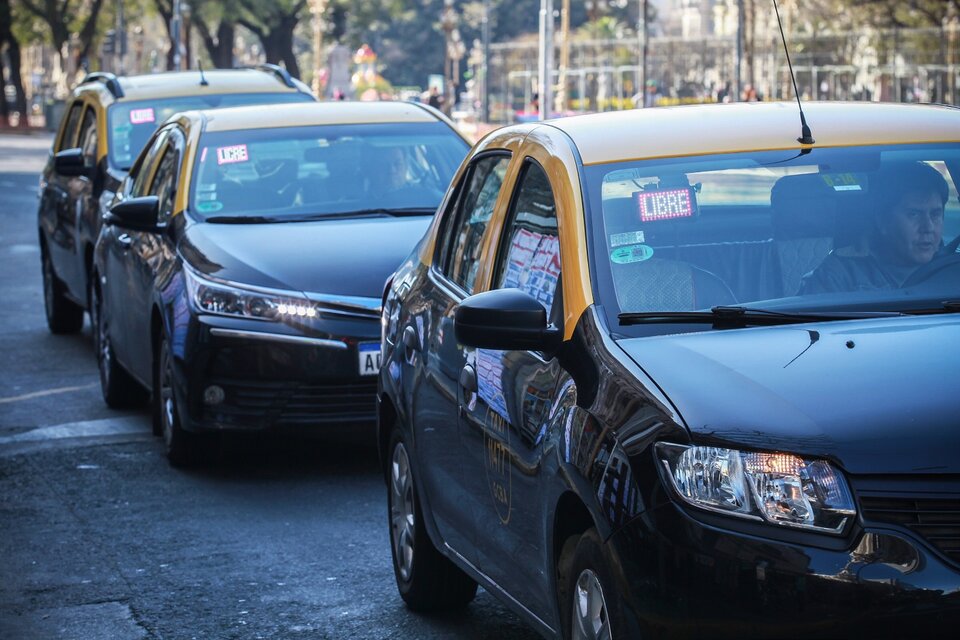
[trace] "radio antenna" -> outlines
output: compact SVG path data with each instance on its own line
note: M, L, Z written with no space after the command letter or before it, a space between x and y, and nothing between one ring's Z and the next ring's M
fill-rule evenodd
M205 77L202 65L202 61L198 58L197 62L200 75L200 86L208 86L209 84Z
M813 145L815 142L810 129L805 119L800 99L800 95L797 86L795 75L793 70L788 48L783 29L780 15L777 0L773 0L774 5L781 37L785 52L799 110L801 123L801 137L797 138L797 141L806 145Z

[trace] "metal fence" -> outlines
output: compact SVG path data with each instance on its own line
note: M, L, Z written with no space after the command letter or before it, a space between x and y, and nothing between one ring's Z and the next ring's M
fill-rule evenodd
M953 25L942 28L873 30L839 33L797 34L787 37L799 89L805 99L937 102L960 105L960 27ZM554 87L567 86L566 103L557 102L553 109L568 112L601 111L632 108L641 104L658 105L717 101L727 94L737 100L737 50L735 36L711 36L702 38L652 37L648 46L646 91L639 91L642 71L641 47L636 39L571 40L569 69L553 71ZM531 118L538 84L536 40L492 44L490 63L491 120L502 122ZM771 37L755 41L752 51L745 51L740 60L741 100L751 86L758 100L791 99L794 93L781 40Z

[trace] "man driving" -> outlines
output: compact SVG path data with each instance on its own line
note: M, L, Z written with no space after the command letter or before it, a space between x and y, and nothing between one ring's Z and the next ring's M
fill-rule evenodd
M892 289L902 286L917 269L930 262L941 248L945 205L949 191L946 179L935 169L922 161L892 165L881 170L871 182L876 196L876 209L867 241L861 247L844 247L832 251L817 268L803 277L799 294L804 294Z

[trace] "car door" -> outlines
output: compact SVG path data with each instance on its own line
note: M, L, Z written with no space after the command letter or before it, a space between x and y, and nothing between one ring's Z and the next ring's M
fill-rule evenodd
M98 141L97 112L94 105L88 104L82 114L76 145L82 150L85 166L91 168L91 174L71 179L67 207L63 210L65 215L61 222L70 239L68 258L70 264L67 269L60 273L61 277L75 296L85 300L87 283L87 257L85 253L88 248L90 216L97 214L99 192L97 190L99 186L96 176ZM89 227L85 233L83 226Z
M103 290L104 320L107 324L114 356L129 372L134 373L134 335L139 333L136 323L141 321L138 314L134 314L133 301L129 296L132 290L136 288L137 268L135 264L134 245L136 232L116 226L107 226L102 230L100 242L104 262L102 275L106 281ZM126 199L148 195L148 191L160 157L166 146L169 128L157 132L144 153L134 165L127 179L128 187L118 194L118 198ZM141 382L148 383L150 378L142 378Z
M61 278L71 278L70 273L74 269L75 251L75 215L73 192L83 188L82 177L64 176L56 172L55 165L51 157L50 167L40 204L41 224L48 241L47 248L56 273ZM69 108L56 143L53 148L53 154L69 149L76 148L78 133L85 103L77 98ZM75 296L77 292L69 280L67 285Z
M159 275L175 260L175 247L172 235L165 230L160 232L128 231L132 241L129 253L128 277L125 282L127 288L125 296L128 302L127 325L129 369L137 378L146 381L151 380L152 362L151 317ZM166 227L172 219L179 180L181 160L185 143L183 132L171 124L157 152L156 167L145 194L158 197L158 223Z
M460 428L468 480L467 494L480 497L476 528L483 536L478 545L478 568L542 619L552 610L553 592L549 585L549 550L543 548L544 528L541 492L541 442L545 433L548 410L559 375L559 366L553 355L530 351L501 351L464 347L464 364L460 394ZM522 165L499 238L490 288L521 288L543 304L553 325L562 323L562 306L558 286L561 274L560 249L555 199L545 170L530 158Z
M458 303L474 291L487 227L497 203L510 158L509 154L494 153L478 156L467 169L452 206L446 211L433 265L410 293L405 307L411 311L401 335L406 354L404 380L411 381L409 406L418 462L419 481L440 534L445 542L468 560L473 560L475 509L471 496L464 491L463 456L457 426L459 373L464 364L462 348L457 343L453 328L453 313Z

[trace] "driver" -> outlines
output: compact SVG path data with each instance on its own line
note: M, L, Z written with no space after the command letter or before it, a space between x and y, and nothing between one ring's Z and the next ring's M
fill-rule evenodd
M942 246L944 209L948 196L948 186L945 179L936 169L922 162L914 162L886 168L880 171L875 182L879 205L875 214L869 238L863 247L845 247L832 251L817 268L803 277L799 295L820 293L893 289L902 286L912 273L932 260Z

